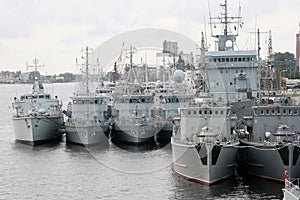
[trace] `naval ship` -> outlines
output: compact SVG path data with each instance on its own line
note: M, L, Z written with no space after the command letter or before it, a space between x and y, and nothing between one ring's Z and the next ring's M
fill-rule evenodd
M110 118L109 113L109 108L108 104L110 99L109 95L103 95L97 92L100 91L99 87L97 91L93 91L89 87L89 70L88 55L90 54L88 46L86 47L85 56L85 72L83 76L83 80L80 84L79 91L75 92L71 99L72 100L68 105L67 109L62 112L66 115L65 120L66 142L71 143L82 145L92 145L108 143L109 121Z
M139 144L149 142L154 142L155 136L163 127L162 116L162 110L158 102L155 102L155 95L153 94L145 93L145 89L141 86L143 85L133 82L128 82L124 85L116 86L113 96L113 104L112 113L113 117L112 138L113 141L129 143L135 144ZM129 74L134 73L133 69L129 69Z
M58 99L56 95L53 99L49 93L44 92L44 88L42 84L36 75L31 93L21 95L19 99L16 96L12 104L14 111L12 119L14 132L16 141L27 144L31 145L35 145L48 142L61 140L62 135L63 121L63 117L61 109L62 103ZM34 67L37 75L37 68L42 66L38 64L38 59L36 58L33 60L34 66L26 66L29 67Z
M221 34L214 34L212 30L212 36L217 39L215 51L207 51L206 49L203 33L201 41L201 54L196 57L198 64L195 74L197 79L195 89L198 96L206 95L208 99L212 99L209 104L202 103L196 103L206 100L204 97L195 99L196 105L186 108L180 108L180 117L175 124L171 141L172 145L173 165L174 172L188 179L200 182L209 185L216 183L234 174L235 168L238 142L236 124L241 117L246 113L250 112L247 106L252 104L253 95L258 90L256 50L235 50L235 44L239 29L242 24L240 15L236 17L228 16L227 7L227 0L221 5L224 11L219 17L210 18L211 29L218 29L217 26L221 24Z
M197 181L206 185L211 185L223 180L233 175L235 171L236 155L237 149L236 147L239 143L235 134L234 127L236 119L236 115L232 113L231 108L224 103L226 102L209 100L207 103L204 97L205 102L196 99L195 104L186 108L180 108L180 117L174 119L174 129L173 136L171 139L173 163L173 169L175 173L189 180Z
M243 117L243 121L237 126L241 139L237 157L237 166L241 171L263 178L283 182L285 178L284 173L285 167L289 172L290 181L292 181L300 177L300 159L299 155L300 151L300 143L299 138L300 126L299 121L300 111L300 107L294 103L292 99L288 97L284 97L279 95L262 99L258 104L251 107L251 115L247 115Z
M155 94L155 98L156 98L162 111L161 115L162 119L163 126L161 130L157 133L156 137L156 141L162 144L169 143L172 136L173 126L173 119L179 116L178 108L188 107L194 97L194 95L191 88L185 80L185 73L180 70L176 70L173 75L171 80L168 82L157 82L155 87L153 90Z

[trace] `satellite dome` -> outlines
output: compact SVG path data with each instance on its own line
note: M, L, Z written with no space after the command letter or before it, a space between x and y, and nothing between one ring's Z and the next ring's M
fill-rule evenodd
M176 70L174 73L173 77L174 81L178 82L179 83L183 81L185 77L185 73L181 70Z

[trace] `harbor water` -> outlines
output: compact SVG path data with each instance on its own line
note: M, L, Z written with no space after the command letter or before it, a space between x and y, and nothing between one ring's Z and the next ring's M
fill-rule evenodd
M13 98L31 89L32 85L0 85L1 96L0 101L0 199L118 199L282 199L282 192L283 184L268 181L245 175L241 176L237 174L223 182L209 187L186 180L174 174L171 167L172 155L171 145L160 146L146 145L141 146L123 145L110 143L103 146L96 146L87 148L82 146L66 144L64 137L61 142L54 144L47 144L34 147L15 142L11 119L13 111L11 105ZM59 84L46 84L45 88L50 94L57 95L62 102L65 109L74 88L74 83L61 83Z

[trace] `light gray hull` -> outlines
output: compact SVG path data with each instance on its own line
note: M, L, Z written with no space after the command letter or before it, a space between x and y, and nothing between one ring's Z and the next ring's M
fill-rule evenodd
M237 163L239 169L245 172L259 177L276 181L284 182L285 176L284 169L287 168L289 175L290 181L300 177L300 158L299 151L300 153L300 148L294 145L290 144L284 148L277 148L273 146L264 145L261 143L254 147L250 146L246 147L245 143L241 143L242 147L239 148L237 158ZM280 149L280 152L277 150Z
M104 143L102 144L108 143L108 138L105 133L108 131L108 125L103 127L103 128L99 126L88 126L70 125L66 124L65 126L66 134L66 142L78 144L83 145L92 145L99 144Z
M30 116L28 117L16 117L12 118L14 132L16 141L27 144L34 145L53 141L58 140L60 140L62 136L62 131L60 130L63 124L63 119L61 116L51 117L52 116L46 117L42 116L36 117Z
M112 132L112 136L113 140L114 140L127 143L134 143L136 144L141 143L152 142L157 131L156 131L155 127L150 124L141 125L125 124L121 124L115 123Z
M173 138L171 138L172 147L173 163L173 170L178 174L190 180L196 181L206 185L210 185L232 176L235 172L235 168L236 156L237 149L235 147L238 143L226 146L222 146L219 152L219 154L214 151L214 153L212 153L215 145L209 144L205 144L207 159L204 158L204 154L201 156L194 144L183 144L175 142ZM205 165L205 160L207 161Z
M300 198L300 190L298 185L295 185L290 182L286 182L285 184L285 188L283 190L282 188L283 194L283 200L299 200Z

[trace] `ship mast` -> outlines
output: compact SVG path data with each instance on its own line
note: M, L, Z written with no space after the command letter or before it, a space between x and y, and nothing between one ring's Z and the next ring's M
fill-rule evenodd
M238 16L228 16L228 11L227 0L225 0L224 3L219 6L223 7L224 11L219 17L210 17L211 35L213 37L217 38L217 42L218 46L217 51L221 51L234 50L234 44L238 35L239 29L239 27L242 27L242 25L240 13L241 7L239 7L239 9ZM221 34L214 34L213 28L217 28L217 25L222 25L222 27ZM233 23L233 28L229 25Z
M37 76L38 68L46 66L44 64L42 65L38 65L39 61L36 57L33 60L33 64L35 65L28 65L26 62L27 70L29 69L27 68L32 68L30 67L34 68L34 82L33 91L34 93L38 93L42 88L43 90L43 88L39 83L38 77Z
M92 49L87 46L85 50L85 69L86 67L85 72L85 77L86 75L85 79L86 89L85 87L86 91L86 94L90 93L89 92L89 77L88 66L89 68L88 58L89 54L91 54Z

